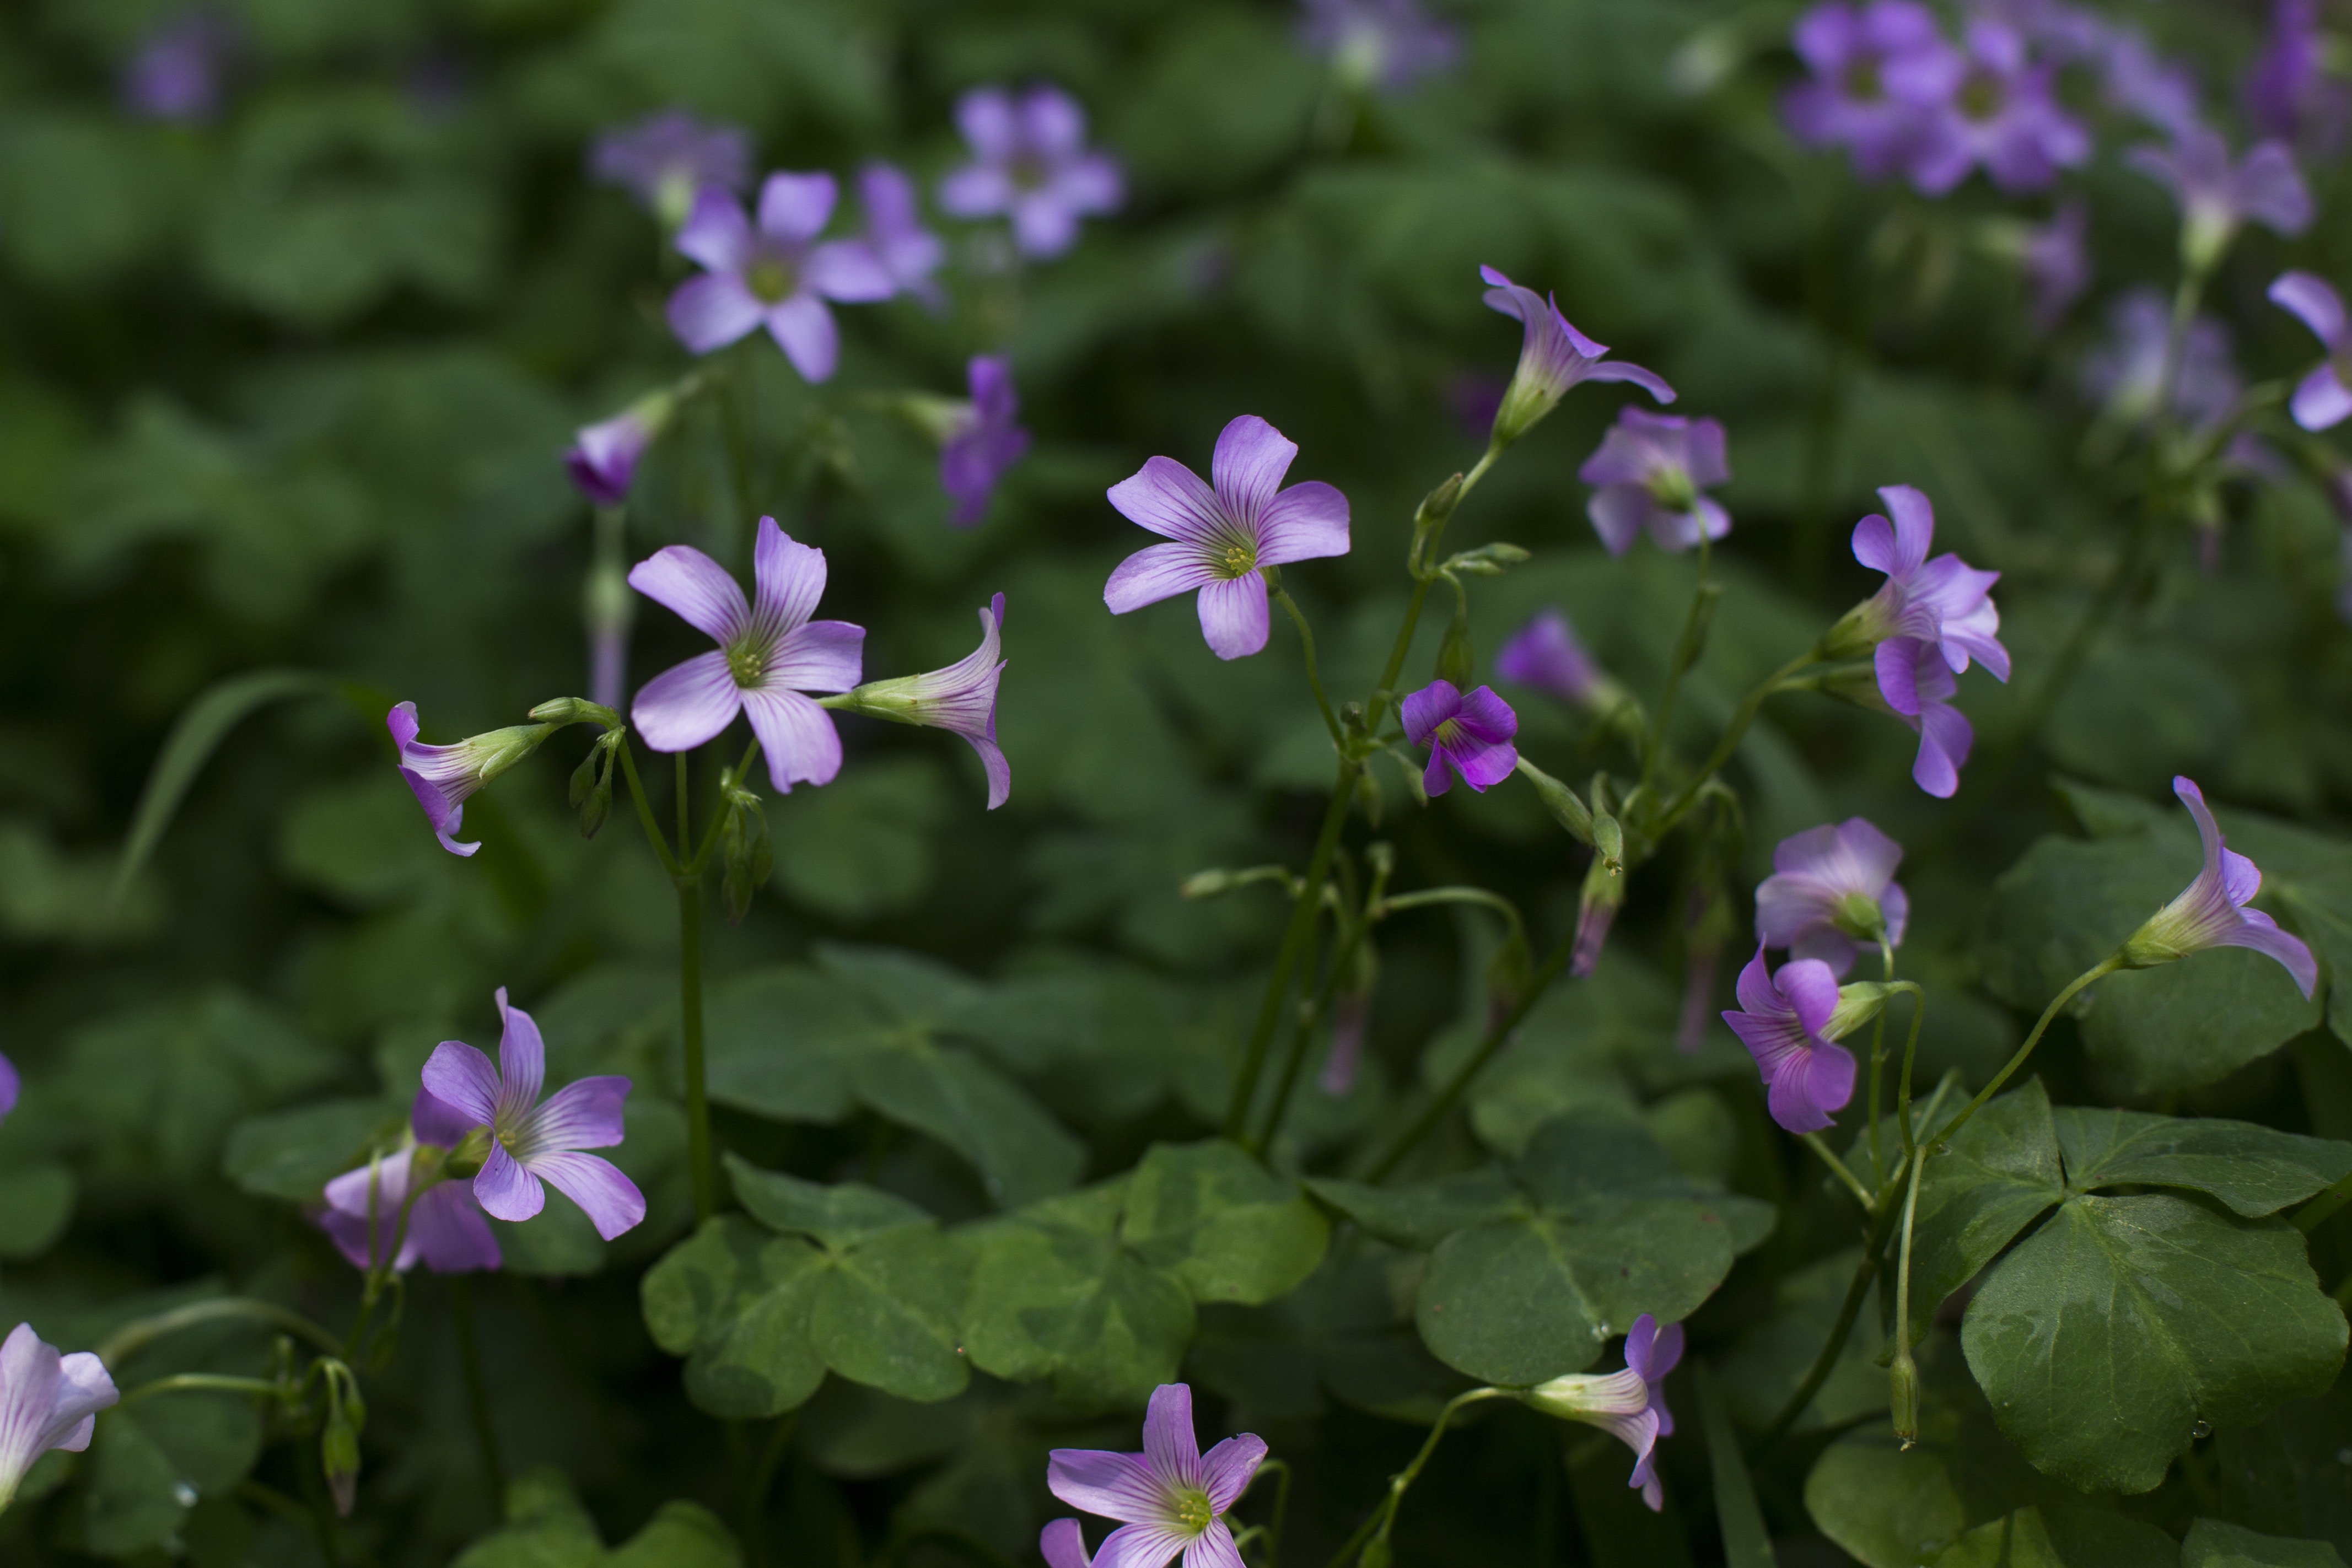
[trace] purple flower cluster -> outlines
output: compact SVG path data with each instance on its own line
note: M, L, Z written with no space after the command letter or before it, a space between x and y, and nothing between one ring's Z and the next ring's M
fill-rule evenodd
M1759 886L1756 896L1757 933L1762 946L1788 949L1792 957L1822 961L1841 979L1855 963L1861 943L1900 945L1907 924L1907 894L1891 879L1904 854L1903 848L1865 819L1855 817L1842 824L1823 825L1781 841L1773 853L1774 874Z
M2275 0L2269 39L2244 78L2242 96L2249 119L2264 136L2303 145L2308 152L2322 155L2336 151L2352 119L2352 89L2326 68L2317 0Z
M2224 137L2201 124L2176 132L2169 146L2147 145L2134 148L2127 156L2131 166L2172 189L2181 210L2181 250L2184 262L2194 273L2210 270L2246 222L2257 222L2285 236L2298 235L2310 225L2314 210L2311 197L2286 144L2277 141L2258 141L2242 159L2233 159Z

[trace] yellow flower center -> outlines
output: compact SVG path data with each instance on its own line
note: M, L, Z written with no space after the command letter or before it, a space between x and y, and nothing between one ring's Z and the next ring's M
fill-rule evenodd
M731 644L725 651L730 674L739 687L749 690L763 685L766 666L765 648L747 640Z
M1178 1527L1190 1535L1197 1536L1204 1532L1216 1519L1216 1512L1211 1500L1204 1491L1191 1488L1173 1488L1169 1500L1173 1519Z

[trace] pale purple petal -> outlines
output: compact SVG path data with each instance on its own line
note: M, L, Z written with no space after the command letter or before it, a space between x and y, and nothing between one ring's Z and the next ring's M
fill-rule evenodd
M1223 660L1231 660L1254 654L1265 648L1269 637L1269 598L1265 580L1255 571L1237 578L1211 580L1201 587L1196 608L1206 644Z
M993 736L966 735L965 738L982 760L989 788L986 809L992 811L1009 800L1010 782L1010 764Z
M515 1125L512 1136L520 1155L536 1170L541 1153L614 1146L625 1140L624 1110L632 1082L626 1076L612 1075L580 1078L560 1090Z
M1197 547L1215 542L1227 525L1215 491L1185 465L1167 457L1154 455L1133 476L1106 491L1110 504L1128 519L1160 536Z
M1622 556L1647 523L1655 504L1646 489L1639 485L1612 485L1596 491L1588 501L1588 516L1605 548L1612 556Z
M1882 486L1878 493L1893 516L1896 567L1882 569L1899 578L1906 578L1923 567L1933 543L1935 522L1932 504L1923 493L1908 484Z
M1717 420L1702 418L1690 423L1687 438L1687 465L1694 483L1702 488L1728 482L1729 476L1725 430Z
M837 183L829 172L803 173L773 172L763 183L759 203L759 229L766 237L798 244L814 239L828 223L837 198Z
M2352 413L2352 396L2334 362L2323 362L2303 378L2292 398L2291 412L2296 423L2308 431L2320 431L2333 427Z
M1074 213L1107 214L1115 211L1124 200L1124 178L1118 162L1106 153L1090 153L1066 162L1054 173L1047 190L1054 199Z
M1257 561L1262 565L1281 565L1305 559L1345 556L1350 549L1349 504L1344 495L1331 485L1311 480L1282 491L1260 515Z
M1086 1512L1126 1522L1161 1521L1167 1515L1165 1498L1142 1455L1104 1450L1055 1449L1049 1454L1048 1488L1057 1499Z
M652 749L663 752L688 751L721 734L743 706L743 693L736 683L724 653L714 651L674 666L638 690L630 714L635 728Z
M766 664L767 684L797 691L842 692L857 685L862 678L862 649L866 630L849 622L828 620L810 622L785 635Z
M1783 966L1775 977L1775 984L1792 1009L1807 1034L1816 1034L1827 1024L1839 1001L1839 981L1826 964L1812 960L1796 960Z
M1198 547L1186 543L1171 543L1149 547L1127 558L1107 581L1103 599L1111 613L1121 614L1219 580L1217 574L1202 559Z
M835 241L815 246L803 262L801 275L805 287L828 298L853 303L874 302L888 298L898 291L898 282L882 258L867 245L855 241Z
M1597 382L1622 382L1634 384L1645 390L1661 404L1670 404L1676 401L1677 393L1664 379L1644 367L1627 361L1604 360L1591 365L1584 371L1581 379Z
M1940 799L1948 799L1957 791L1958 769L1966 761L1972 745L1973 730L1965 717L1947 704L1927 705L1919 716L1922 742L1912 770L1915 780L1925 792Z
M761 324L766 308L737 276L723 274L702 274L688 280L672 295L667 307L667 319L681 343L695 354L705 354L737 341Z
M13 1110L18 1102L20 1092L20 1077L12 1061L4 1054L0 1054L0 1119L5 1119Z
M424 1089L466 1119L467 1127L489 1124L495 1122L500 1085L499 1071L483 1051L462 1041L441 1041L421 1071Z
M559 1152L531 1155L527 1163L528 1175L543 1179L569 1197L587 1215L602 1238L609 1241L635 1227L645 1217L646 1206L641 1192L625 1174L606 1160L593 1155L573 1152Z
M838 355L838 331L830 311L820 297L803 291L767 308L765 319L768 330L797 371L812 384L829 380L836 369Z
M1145 1460L1155 1479L1164 1487L1202 1488L1202 1461L1195 1434L1191 1390L1187 1384L1173 1383L1158 1385L1149 1402L1142 1433Z
M2290 152L2281 141L2264 141L2250 150L2236 173L2234 195L2244 215L2287 237L2301 234L2311 223L2313 208L2311 196Z
M1041 190L1015 195L1011 206L1016 246L1023 254L1037 259L1050 259L1065 253L1075 244L1079 228L1078 214L1052 191Z
M1214 1512L1221 1515L1231 1510L1245 1490L1267 1452L1267 1444L1255 1434L1243 1434L1224 1439L1212 1448L1201 1459L1202 1481Z
M2279 276L2268 288L2268 298L2304 320L2331 355L2346 344L2347 317L2341 297L2331 284L2311 273L2293 269Z
M1019 117L1010 95L1000 88L983 87L966 93L959 101L955 112L958 129L970 147L985 162L1007 162L1022 150Z
M1832 1113L1850 1103L1856 1073L1856 1060L1847 1049L1836 1044L1817 1044L1810 1050L1790 1055L1774 1078L1767 1100L1775 1121L1792 1133L1819 1131L1832 1124Z
M539 1180L509 1154L503 1145L493 1142L483 1167L473 1181L473 1192L482 1209L496 1218L514 1222L528 1220L540 1213L545 1204L544 1192Z
M1190 1539L1183 1531L1163 1523L1154 1521L1126 1524L1105 1540L1095 1557L1093 1568L1162 1568L1186 1549Z
M724 188L707 184L698 193L694 204L675 242L678 251L713 274L738 274L751 261L756 241L740 205Z
M1065 1518L1054 1521L1045 1527L1040 1539L1040 1550L1048 1568L1091 1568L1079 1521Z
M502 1264L502 1255L495 1236L468 1187L462 1183L442 1183L426 1191L410 1209L407 1239L418 1258L434 1272L449 1273L498 1270Z
M1645 1312L1637 1316L1625 1337L1622 1352L1626 1367L1647 1381L1654 1375L1650 1369L1651 1354L1658 1334L1658 1324L1654 1314Z
M633 589L672 611L697 630L721 644L732 641L748 628L749 610L740 588L731 575L702 551L685 545L668 545L633 568L626 580Z
M506 989L500 987L494 995L502 1019L499 1061L501 1084L497 1103L498 1116L493 1120L501 1131L516 1126L538 1102L543 1087L545 1058L543 1040L534 1019L524 1010L509 1006Z
M1213 1521L1207 1529L1184 1549L1182 1568L1245 1568L1244 1561L1234 1542L1229 1527L1222 1519Z
M1214 493L1223 514L1255 531L1255 526L1279 491L1282 480L1299 448L1259 416L1245 414L1233 418L1222 431L1213 451L1212 470Z
M939 189L940 206L950 215L966 218L992 216L1007 210L1013 202L1014 187L1007 169L984 163L956 170L943 179Z
M1086 120L1084 109L1067 93L1048 84L1040 84L1023 97L1016 110L1024 146L1048 160L1059 162L1078 152L1085 143Z
M1517 757L1515 747L1510 741L1489 741L1473 738L1458 745L1440 747L1440 752L1459 772L1464 781L1480 793L1508 778L1517 768Z
M838 733L830 714L800 693L768 685L742 693L743 706L766 755L771 782L780 792L789 793L794 782L827 785L838 775L843 757Z
M2317 967L2310 948L2300 939L2278 927L2274 920L2261 911L2242 908L2239 913L2241 924L2213 938L2215 945L2244 947L2268 956L2285 967L2306 1000L2313 996L2317 978Z
M1444 794L1450 789L1454 776L1446 767L1447 755L1443 747L1434 747L1432 751L1425 766L1423 779L1423 794L1433 798Z
M2233 905L2242 906L2259 894L2262 883L2262 873L2251 859L2236 852L2223 848L2221 854L2221 885Z
M755 536L754 567L756 619L760 631L770 637L779 637L808 622L824 593L829 574L823 550L791 539L772 517L761 517ZM849 685L857 683L853 673Z

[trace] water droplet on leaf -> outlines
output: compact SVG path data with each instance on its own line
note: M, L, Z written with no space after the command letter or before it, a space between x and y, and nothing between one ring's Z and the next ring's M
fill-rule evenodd
M175 1483L173 1489L173 1496L175 1502L183 1508L193 1507L198 1500L198 1490L189 1482L183 1480Z
M2214 1428L2210 1422L2200 1418L2193 1424L2190 1434L2193 1440L2200 1440L2211 1436Z

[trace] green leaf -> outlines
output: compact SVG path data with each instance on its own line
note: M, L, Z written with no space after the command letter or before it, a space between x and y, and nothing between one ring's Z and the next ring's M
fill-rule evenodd
M640 1292L646 1326L656 1344L670 1354L687 1356L686 1386L697 1406L721 1418L752 1418L777 1416L803 1403L823 1380L826 1363L810 1337L809 1317L825 1267L821 1250L800 1238L775 1235L748 1218L730 1215L710 1220L664 1257L644 1278Z
M1783 1276L1775 1286L1772 1315L1745 1329L1730 1353L1717 1364L1727 1401L1743 1420L1760 1430L1795 1394L1823 1346L1862 1255L1857 1246ZM1861 1312L1822 1388L1794 1421L1793 1433L1843 1427L1858 1418L1885 1411L1888 1398L1887 1375L1879 1357L1885 1339L1874 1297L1881 1281L1873 1281Z
M707 1087L714 1103L782 1120L827 1124L844 1120L852 1109L847 1066L878 1022L863 998L834 979L798 966L751 970L714 991L706 1012Z
M1745 1253L1768 1238L1777 1218L1769 1204L1719 1191L1716 1185L1688 1176L1644 1124L1606 1109L1595 1107L1567 1112L1536 1129L1513 1168L1524 1186L1542 1203L1568 1209L1591 1197L1687 1198L1704 1205L1706 1223L1727 1226L1734 1251Z
M2155 1487L2200 1424L2240 1425L2255 1421L2282 1401L2325 1392L2342 1364L2347 1335L2344 1314L2317 1287L2299 1233L2280 1220L2235 1221L2183 1197L2150 1194L2119 1197L2073 1196L1995 1270L1971 1302L1962 1330L1968 1362L1998 1412L2002 1431L2042 1469L2083 1489L2141 1492Z
M802 1233L828 1247L845 1247L887 1230L932 1223L932 1217L915 1204L877 1189L853 1183L828 1186L756 1167L730 1153L722 1160L736 1196L752 1216L775 1231Z
M1776 1568L1776 1557L1727 1407L1709 1369L1702 1363L1694 1368L1709 1459L1717 1521L1723 1545L1726 1568Z
M1911 1283L1911 1343L1923 1339L1938 1307L1949 1295L1971 1280L2032 1221L2064 1196L2061 1154L2046 1094L2038 1078L1990 1102L1949 1142L1944 1154L1929 1155L1922 1172L1914 1224ZM1881 1278L1882 1309L1890 1321L1893 1313L1892 1275Z
M2117 1186L2151 1186L2189 1188L2210 1194L2242 1217L2258 1218L2295 1204L2352 1174L2352 1144L2300 1135L2246 1123L2217 1119L2180 1119L2120 1110L2063 1108L2053 1113L2056 1134L2064 1155L2066 1186L2076 1192Z
M1019 1086L969 1051L935 1046L927 1038L917 1037L857 1058L851 1075L858 1098L882 1115L936 1138L975 1166L992 1202L1009 1207L1070 1187L1084 1170L1086 1147Z
M1057 1399L1084 1410L1140 1406L1158 1385L1174 1379L1194 1326L1193 1302L1183 1286L1120 1247L1117 1233L1126 1187L1123 1179L1042 1202L967 1230L977 1258L963 1322L964 1342L975 1365L997 1376L1021 1381L1051 1380Z
M620 1547L607 1551L593 1521L579 1502L566 1476L551 1467L541 1467L512 1480L507 1488L504 1524L475 1541L455 1561L451 1568L740 1568L741 1552L722 1523L700 1505L680 1501L666 1502L636 1534Z
M936 857L929 832L950 810L950 797L938 763L926 756L875 758L844 774L826 789L797 795L775 808L776 872L782 889L794 903L845 924L865 921L908 908L920 901L934 878Z
M104 1412L94 1433L86 1495L86 1541L90 1550L110 1556L126 1556L142 1550L173 1543L190 1509L202 1498L226 1496L247 1475L260 1454L263 1425L250 1398L215 1393L184 1393L166 1396L129 1409Z
M1383 1240L1415 1250L1430 1251L1452 1233L1523 1209L1525 1202L1513 1184L1498 1171L1484 1169L1394 1187L1376 1186L1339 1178L1307 1177L1304 1184L1309 1192Z
M332 1100L247 1119L232 1129L223 1157L223 1173L247 1193L299 1203L317 1197L328 1180L363 1163L372 1148L396 1143L407 1120L407 1111L377 1096Z
M1129 1183L1119 1239L1139 1258L1174 1276L1198 1301L1260 1303L1289 1291L1314 1271L1328 1241L1328 1224L1295 1184L1269 1174L1239 1147L1220 1138L1186 1145L1156 1145L1144 1155Z
M972 1264L961 1240L928 1227L906 1228L874 1237L830 1260L812 1310L810 1328L813 1342L830 1367L843 1375L907 1399L928 1402L949 1399L965 1388L971 1373L961 1346L960 1322Z
M2211 1519L2197 1519L2180 1546L2179 1568L2344 1568L2344 1561L2333 1544L2323 1541L2295 1540L2263 1534L2242 1527Z
M2176 1568L2181 1557L2174 1540L2151 1524L2099 1511L2027 1508L1974 1528L1932 1560L1933 1568Z
M0 1260L28 1260L47 1252L60 1236L73 1215L78 1185L70 1170L63 1166L46 1162L0 1170Z

